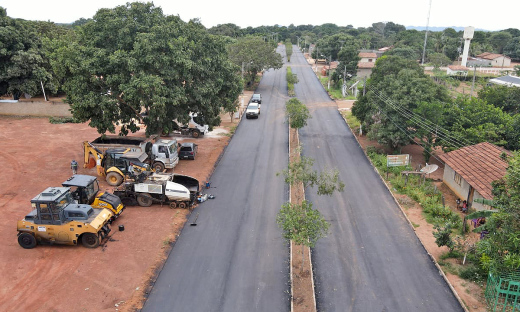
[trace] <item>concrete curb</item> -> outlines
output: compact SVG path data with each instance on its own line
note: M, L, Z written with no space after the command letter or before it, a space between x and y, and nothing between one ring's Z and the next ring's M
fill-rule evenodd
M294 286L293 279L293 264L292 266L293 260L292 240L289 243L289 251L290 261L289 265L290 269L290 283L291 287L290 292L291 297L290 300L290 304L291 312L294 311L294 305L293 300L294 296L293 291L293 284ZM288 135L288 162L290 163L290 152L291 143L290 126L288 126L289 130ZM289 203L292 203L291 197L292 189L291 184L289 184Z
M378 175L397 205L418 239L421 243L421 245L432 261L447 284L463 309L467 312L469 312L465 304L460 297L450 282L440 266L437 262L433 256L425 247L423 242L420 237L416 233L415 228L397 199L394 195L386 181L384 179L365 151L362 147L356 135L339 110L338 112L349 128L353 135L358 145L361 149L372 166L375 171Z

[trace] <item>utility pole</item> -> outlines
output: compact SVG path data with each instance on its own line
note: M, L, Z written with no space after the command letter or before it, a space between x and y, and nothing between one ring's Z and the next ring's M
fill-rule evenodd
M330 90L330 82L331 70L332 60L332 56L330 56L329 64L328 77L328 90Z
M424 65L425 56L425 52L427 41L428 30L429 24L430 14L431 10L431 6L432 0L430 0L429 3L429 7L427 21L425 37L423 49L422 60L421 65Z
M476 70L476 66L475 64L474 69L473 78L472 85L471 89L470 98L472 98L474 89L475 82Z

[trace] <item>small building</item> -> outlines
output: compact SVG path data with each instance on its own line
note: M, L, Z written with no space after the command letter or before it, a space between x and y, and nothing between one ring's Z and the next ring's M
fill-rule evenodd
M339 64L339 62L337 61L332 61L330 65L326 65L322 67L321 74L323 76L327 76L329 74L329 70L336 70Z
M482 61L489 66L494 67L510 67L511 65L511 58L501 54L497 54L486 52L475 56L477 57L475 58L480 62L478 63L482 63Z
M447 75L454 76L467 76L469 70L470 69L466 67L461 65L449 65L447 68Z
M520 87L520 77L513 76L509 75L505 76L491 79L488 81L491 83L499 85L505 85L511 87Z
M443 182L462 200L467 200L468 206L478 210L486 210L491 208L489 206L474 202L475 198L493 199L491 182L504 178L508 164L501 156L505 153L510 155L510 152L491 143L485 142L461 148L439 156L445 164L443 178Z
M372 69L375 65L375 62L380 55L379 55L375 52L361 52L357 55L360 57L360 61L358 62L357 77L362 78L369 78L372 71Z

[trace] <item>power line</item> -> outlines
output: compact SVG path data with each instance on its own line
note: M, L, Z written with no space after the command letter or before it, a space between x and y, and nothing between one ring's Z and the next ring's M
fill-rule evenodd
M462 152L472 156L470 157L482 164L489 164L496 169L502 169L494 163L489 163L484 159L488 156L481 153L482 152L466 140L462 139L467 142L461 141L448 133L450 132L446 130L427 119L395 103L381 92L373 87L369 86L369 90L381 100L385 104L402 116L409 119L414 122L414 124L432 133L450 143L457 149L466 148ZM426 150L425 147L415 141L415 136L412 136L409 132L404 130L400 127L386 114L384 115L399 129L403 132L415 143L419 145ZM442 162L439 158L428 152L432 156ZM470 150L475 153L470 154ZM432 127L435 126L435 129Z

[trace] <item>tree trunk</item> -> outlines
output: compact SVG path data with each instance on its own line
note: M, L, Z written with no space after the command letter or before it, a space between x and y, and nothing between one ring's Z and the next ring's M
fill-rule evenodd
M304 269L304 244L302 244L302 262L301 273L303 273Z

